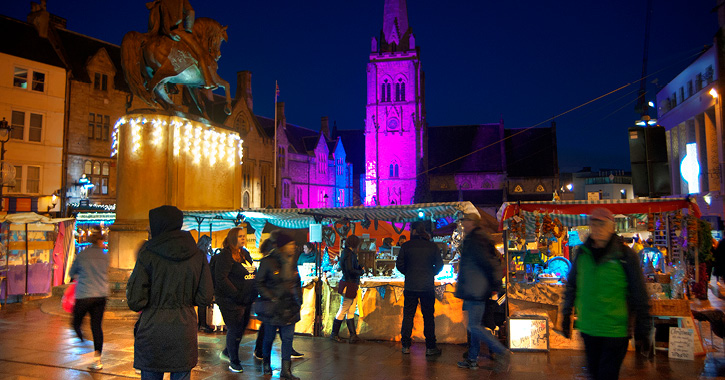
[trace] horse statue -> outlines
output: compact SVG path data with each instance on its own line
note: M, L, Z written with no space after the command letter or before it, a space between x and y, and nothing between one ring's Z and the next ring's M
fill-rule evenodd
M184 85L191 99L204 117L209 119L203 101L199 101L202 90L211 99L211 91L220 87L225 88L226 102L224 110L227 115L231 115L231 101L229 83L217 75L217 61L221 57L220 46L223 41L227 41L226 25L222 27L216 20L201 17L193 23L192 32L179 31L173 35L179 39L156 33L142 33L131 31L124 36L121 46L122 65L125 77L131 91L127 104L128 109L135 95L151 107L181 112L181 107L173 102L169 94L174 92L176 84Z

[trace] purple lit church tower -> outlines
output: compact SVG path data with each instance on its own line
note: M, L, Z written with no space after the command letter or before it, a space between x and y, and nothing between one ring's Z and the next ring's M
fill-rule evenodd
M420 54L411 29L408 25L406 0L385 0L383 27L379 39L372 38L370 61L367 66L367 96L365 130L365 205L386 205L411 204L415 195L417 174L425 172L427 165L427 143L424 98L424 77L419 58Z

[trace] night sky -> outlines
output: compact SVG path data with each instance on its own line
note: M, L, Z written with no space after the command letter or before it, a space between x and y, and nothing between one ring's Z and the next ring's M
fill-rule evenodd
M560 168L564 171L577 170L583 166L630 170L626 130L640 117L633 111L642 65L646 0L471 1L408 0L408 17L421 53L422 66L426 76L426 106L429 126L492 123L503 117L507 128L529 128L631 82L629 87L556 119ZM273 118L274 80L278 80L288 122L319 130L320 116L327 116L342 129L362 129L364 125L366 71L372 36L378 37L381 30L384 0L242 1L190 0L197 17L210 17L228 26L229 41L223 44L219 73L236 88L236 71L251 70L253 75L254 112ZM652 18L648 72L648 100L654 101L655 93L693 60L705 45L711 44L718 25L713 0L655 0ZM143 0L48 0L48 11L67 20L67 29L119 45L127 30L147 31L148 13ZM27 0L4 0L0 6L1 13L25 21L31 5Z

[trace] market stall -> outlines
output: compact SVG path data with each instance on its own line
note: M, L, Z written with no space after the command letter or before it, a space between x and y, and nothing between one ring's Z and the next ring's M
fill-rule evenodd
M533 314L545 315L554 327L561 319L561 310L566 277L571 267L569 259L571 248L585 240L588 233L588 215L593 209L601 207L609 209L615 216L617 233L626 237L634 237L632 244L639 240L652 239L653 247L634 250L641 253L642 267L646 278L652 312L654 316L672 315L675 306L679 315L683 313L683 304L689 310L685 286L688 281L686 266L686 256L693 248L693 237L698 232L690 228L701 215L696 203L691 198L674 198L654 199L640 198L632 200L567 201L504 203L498 213L501 228L505 231L507 267L507 295L509 299L509 315ZM552 347L557 348L557 342L552 341ZM560 344L572 344L559 340Z
M70 257L73 251L72 237L73 233L73 219L54 219L33 213L6 214L0 218L0 293L0 297L7 302L10 296L12 301L25 295L38 294L48 294L51 290L51 285L62 283L67 262L71 261Z
M407 227L409 223L417 221L436 221L445 219L445 224L455 221L461 213L478 212L470 202L452 202L380 207L355 207L312 209L261 209L225 211L193 211L185 212L184 230L196 229L199 218L216 222L209 228L213 231L232 228L235 221L247 223L254 231L253 241L257 246L264 238L270 227L306 231L313 225L321 225L321 237L318 251L329 254L333 261L339 251L342 238L352 234L362 237L363 243L358 258L366 270L358 295L359 335L366 339L398 340L402 315L404 278L394 270L395 246L388 250L381 248L383 237L390 237L397 241L401 235L408 237ZM340 301L336 288L339 277L332 273L322 271L323 257L320 257L314 271L303 271L304 297L302 320L296 326L297 333L328 334ZM437 281L436 322L439 341L453 343L465 342L466 337L460 300L453 297L454 285L454 275L449 264ZM414 330L413 339L423 340L422 328ZM415 319L423 318L419 313ZM422 321L415 326L423 326ZM218 224L215 218L221 219Z

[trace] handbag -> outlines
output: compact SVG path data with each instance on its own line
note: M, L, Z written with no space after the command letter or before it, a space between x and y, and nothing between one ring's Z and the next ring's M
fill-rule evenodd
M76 282L72 282L66 289L63 294L61 301L61 305L63 309L67 312L72 313L76 301L75 294L76 286Z

